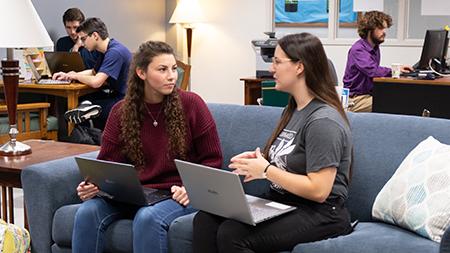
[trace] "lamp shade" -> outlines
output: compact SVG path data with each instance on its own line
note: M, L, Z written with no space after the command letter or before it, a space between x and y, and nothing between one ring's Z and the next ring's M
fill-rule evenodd
M169 21L169 23L176 23L189 24L203 22L204 18L200 7L197 1L198 0L180 0L177 5Z
M0 0L0 29L1 33L0 40L0 48L50 47L54 45L48 33L38 15L31 1L32 0Z

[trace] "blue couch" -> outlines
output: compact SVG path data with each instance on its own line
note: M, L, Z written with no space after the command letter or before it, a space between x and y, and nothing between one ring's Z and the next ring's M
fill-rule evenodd
M397 253L415 252L426 253L450 253L450 229L447 229L441 244L422 237L396 226L376 221L371 218L371 208L377 194L394 172L406 155L421 141L430 135L445 143L450 143L450 120L370 113L349 114L354 140L354 153L353 176L349 196L348 205L353 220L360 220L354 232L348 235L321 241L297 245L292 251L304 253L327 252L368 253L372 252ZM22 173L22 182L32 241L32 249L34 253L63 252L71 252L71 238L74 214L81 203L74 190L81 179L73 157L63 159L37 164L26 168ZM214 104L208 104L217 124L224 156L224 168L226 167L230 157L240 152L264 146L281 113L281 108ZM176 219L171 225L169 232L169 247L172 252L191 252L192 224L193 214ZM120 220L111 225L107 231L107 243L106 252L132 252L132 243L131 220ZM257 195L267 189L267 181L258 180L244 185L247 193ZM89 157L96 157L96 152L84 154Z

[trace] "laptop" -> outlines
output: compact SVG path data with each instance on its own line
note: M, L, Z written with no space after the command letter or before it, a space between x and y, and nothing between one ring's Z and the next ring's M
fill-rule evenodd
M187 191L191 205L195 208L201 210L220 216L240 221L247 224L254 225L297 209L295 207L245 194L240 180L239 175L226 170L217 169L202 165L175 159L175 163L184 185Z
M30 56L27 56L26 59L31 70L32 74L35 79L37 84L69 84L72 82L68 80L54 80L50 78L41 76L33 62L33 61Z
M144 187L140 183L136 169L133 165L95 159L80 157L75 157L80 173L84 179L98 186L101 191L96 195L116 201L139 206L152 205L164 200L171 198L173 194L168 190L163 190Z
M82 58L80 53L76 52L44 52L45 58L48 66L52 74L59 72L68 72L73 71L78 72L82 71L86 69Z

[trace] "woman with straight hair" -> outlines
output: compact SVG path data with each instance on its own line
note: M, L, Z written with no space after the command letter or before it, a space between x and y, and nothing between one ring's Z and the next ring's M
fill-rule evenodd
M194 218L194 229L193 244L194 252L274 252L291 250L298 244L339 236L351 232L350 216L345 204L347 198L350 175L352 144L349 123L329 74L327 59L323 46L318 38L308 33L288 35L280 39L276 48L271 67L276 83L277 90L289 93L291 97L276 128L269 139L263 151L257 148L253 151L244 152L233 157L229 166L236 173L245 176L245 182L257 179L270 180L270 189L261 197L286 204L296 206L296 210L253 226L200 211Z
M76 214L73 234L72 247L73 252L86 253L100 253L104 251L105 231L110 224L119 219L133 219L133 252L167 252L167 231L171 222L176 218L194 211L189 205L189 200L174 163L175 158L218 168L222 166L222 155L215 123L204 101L197 95L191 92L186 92L176 88L177 74L177 65L173 50L169 45L163 42L148 41L142 44L134 56L129 74L127 94L124 99L116 104L110 112L103 135L101 149L97 159L133 164L138 171L139 179L144 187L171 190L172 198L149 206L139 207L116 202L96 196L100 189L91 183L82 181L77 188L78 195L83 202Z

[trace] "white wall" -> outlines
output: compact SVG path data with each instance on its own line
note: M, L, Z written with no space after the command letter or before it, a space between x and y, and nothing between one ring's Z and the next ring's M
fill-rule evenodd
M192 56L192 90L200 95L208 102L214 102L240 104L244 104L244 83L238 79L255 75L255 54L249 42L254 39L263 39L267 37L263 32L271 30L272 13L270 0L250 0L242 1L236 0L218 1L198 0L204 11L207 23L200 25L194 30ZM420 58L421 46L410 47L394 46L387 42L381 46L382 56L382 65L387 66L394 62L413 65ZM344 45L325 45L325 49L329 58L334 62L340 84L345 68L347 53L351 44ZM179 53L180 57L185 55L185 34L179 26L177 44L173 47L184 51ZM173 35L173 26L169 32Z
M271 30L272 20L271 0L214 0L198 0L203 9L207 22L194 29L192 59L192 90L200 95L208 102L243 104L244 100L244 85L238 78L255 76L255 54L249 42L254 39L263 39L267 37L262 32ZM140 43L148 39L165 40L177 50L180 59L186 59L186 41L184 29L177 25L169 25L168 21L175 6L176 0L136 0L130 1L112 0L79 1L59 0L34 0L33 2L39 14L50 33L55 37L61 36L65 34L61 19L64 11L69 7L76 6L82 9L87 16L97 16L103 19L109 28L111 36L117 39L134 51ZM382 65L387 66L394 62L413 64L420 58L421 47L401 46L389 46L389 41L382 45ZM325 45L325 49L328 55L333 61L336 68L338 77L341 82L346 62L347 52L351 45Z
M199 94L208 102L243 104L244 99L243 84L238 78L255 75L255 55L249 41L253 39L267 37L262 32L271 30L271 22L270 13L266 13L270 8L270 0L224 0L220 1L198 0L202 7L207 23L198 25L194 30L193 35L192 58L192 77L191 82L193 91ZM181 49L185 51L185 35L181 31L178 42L183 45Z
M62 16L65 10L72 7L77 7L82 10L86 18L91 17L99 17L104 21L107 27L111 38L114 38L121 42L130 49L133 53L141 43L149 39L165 41L166 37L165 0L134 0L130 1L118 0L99 0L87 1L65 0L32 0L33 3L39 15L55 43L58 38L66 35L62 21Z

